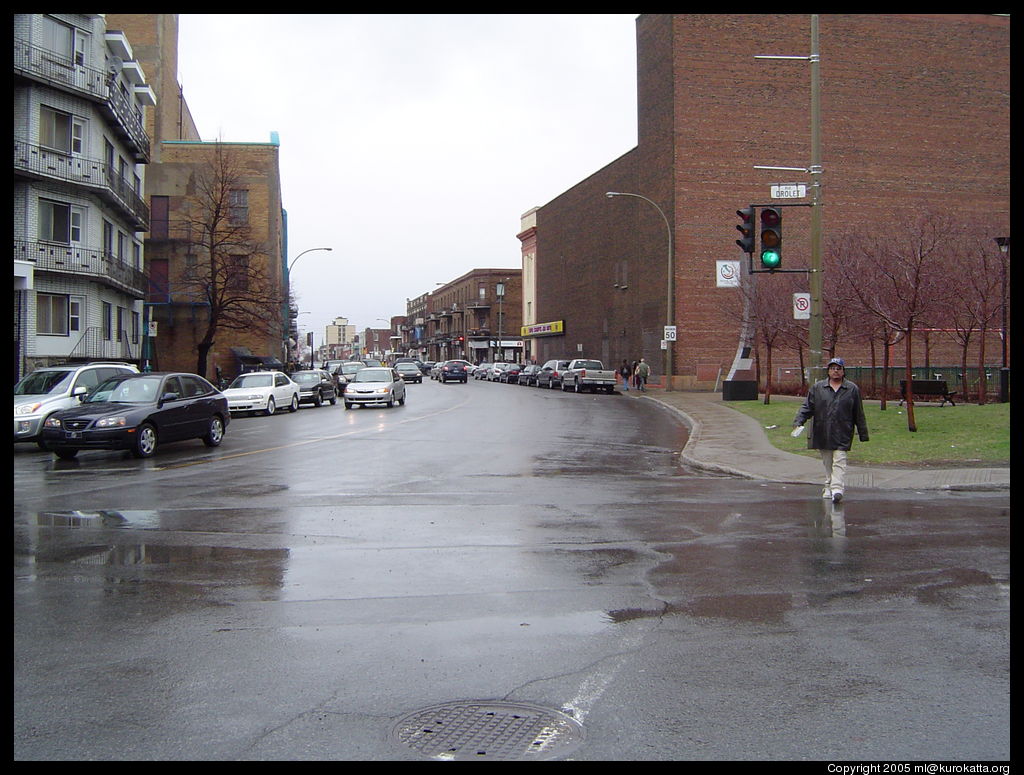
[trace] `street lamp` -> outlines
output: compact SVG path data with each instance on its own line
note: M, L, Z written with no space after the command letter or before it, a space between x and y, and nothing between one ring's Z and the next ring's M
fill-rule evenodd
M291 292L290 274L292 269L299 259L307 253L318 251L333 251L332 247L318 247L305 250L296 256L285 268L285 286L287 290L287 294L284 303L285 310L283 316L286 321L290 320ZM285 342L286 348L285 356L287 360L287 341L288 337L286 332L283 338ZM287 321L283 325L288 326Z
M1007 267L1010 244L1010 237L996 237L994 239L1003 255L1001 265L1001 306L1002 366L1000 374L1000 401L1004 403L1008 401L1008 376L1009 378L1007 343Z
M649 198L635 193L615 192L606 192L606 197L626 196L638 198L652 205L660 214L666 226L668 242L667 300L666 321L666 326L672 326L674 317L674 258L672 229L669 221L661 207ZM666 341L665 369L666 375L666 390L671 392L673 370L672 365L673 341Z

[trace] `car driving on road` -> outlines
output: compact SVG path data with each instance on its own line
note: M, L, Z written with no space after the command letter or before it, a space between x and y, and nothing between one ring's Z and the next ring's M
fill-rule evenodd
M299 403L312 403L315 407L319 407L327 400L334 406L337 402L337 389L333 378L328 372L321 370L304 370L291 373L291 378L299 387Z
M406 387L405 383L397 371L389 367L368 367L356 373L352 381L346 385L343 396L346 410L358 404L383 403L392 408L396 402L403 406L406 398Z
M199 438L209 447L219 446L230 419L227 398L210 383L197 375L185 373L149 373L145 374L122 374L107 379L84 396L79 406L58 412L48 417L43 430L43 444L61 459L72 459L82 450L129 450L135 457L146 458L153 455L158 446L170 442Z
M405 382L409 382L422 383L423 372L415 362L407 361L398 363L394 367Z

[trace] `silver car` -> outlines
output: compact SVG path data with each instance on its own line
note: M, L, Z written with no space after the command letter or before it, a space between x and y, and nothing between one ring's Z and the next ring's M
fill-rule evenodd
M390 407L397 403L404 406L406 395L406 385L397 371L389 367L367 367L355 373L350 382L345 385L343 397L346 409L350 409L357 404L366 404L383 403Z

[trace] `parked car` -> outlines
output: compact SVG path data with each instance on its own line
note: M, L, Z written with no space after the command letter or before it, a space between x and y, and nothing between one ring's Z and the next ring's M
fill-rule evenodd
M468 382L469 371L467 370L468 362L461 360L450 360L443 363L439 372L438 381L444 383L451 381L460 381L464 383Z
M562 383L563 373L568 366L570 361L566 360L553 359L544 363L538 375L537 382L537 386L550 388L561 387Z
M86 364L73 364L40 368L22 378L14 387L14 442L34 441L42 448L41 432L46 419L55 412L77 406L80 398L92 388L112 376L138 373L138 369L132 364L113 362L95 362Z
M518 385L533 386L537 385L537 375L539 372L541 367L535 364L531 364L523 367L519 375L518 381Z
M473 373L473 375L475 380L484 380L488 379L489 374L492 364L488 362L483 362L477 366Z
M43 444L61 459L72 459L82 450L128 450L137 458L151 457L159 445L182 440L199 438L209 447L219 446L230 419L227 398L204 378L188 373L124 373L111 377L95 387L83 397L79 406L57 412L47 419L43 431Z
M505 362L495 362L492 366L487 377L489 381L500 381L502 372L512 366L513 364Z
M499 375L499 381L509 384L513 384L517 383L521 372L521 367L519 364L511 363L506 366Z
M290 377L299 387L299 403L311 403L316 407L321 406L324 401L329 401L331 405L336 405L338 393L333 377L326 370L306 370L294 372Z
M405 383L397 371L389 367L368 367L356 373L354 379L346 385L343 397L346 409L350 409L357 404L385 403L392 408L396 402L403 406L406 398L406 388Z
M405 382L409 382L422 383L423 374L418 365L414 362L400 362L395 365L395 370Z
M433 380L437 380L440 374L440 370L446 361L437 361L431 366L430 373L430 378Z
M268 415L273 415L279 406L286 406L292 412L298 411L300 386L281 371L260 371L239 375L224 391L231 412L254 412L261 411Z

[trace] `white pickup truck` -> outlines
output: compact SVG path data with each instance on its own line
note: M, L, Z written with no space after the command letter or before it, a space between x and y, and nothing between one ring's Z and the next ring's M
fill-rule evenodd
M576 359L570 361L562 376L562 390L580 392L587 390L594 392L600 389L610 393L614 392L616 384L616 372L605 369L601 361L590 359Z

